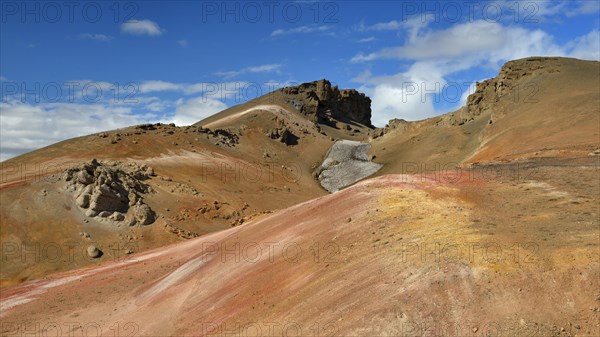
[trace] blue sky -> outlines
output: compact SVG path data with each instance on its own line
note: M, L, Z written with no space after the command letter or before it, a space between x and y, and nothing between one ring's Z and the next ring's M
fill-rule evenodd
M157 1L25 2L3 1L0 10L0 156L2 160L67 138L144 122L174 122L179 125L190 124L221 110L283 86L326 78L343 88L357 88L372 97L373 123L382 127L390 118L423 119L454 110L463 104L475 81L495 76L503 63L511 59L537 55L554 55L596 60L600 58L599 1L561 1L447 1L443 2L397 1L244 1Z

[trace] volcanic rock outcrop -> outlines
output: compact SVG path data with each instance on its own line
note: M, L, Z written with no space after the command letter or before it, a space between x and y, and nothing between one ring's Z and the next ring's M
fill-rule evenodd
M287 145L293 145L297 144L297 141L298 137L293 134L288 128L284 127L283 128L279 128L267 131L266 135L270 138L272 139L276 139L283 143Z
M329 81L324 79L318 81L306 83L297 86L282 88L282 92L286 97L286 102L308 117L311 121L330 125L335 123L334 119L344 122L355 122L366 126L371 127L371 99L364 94L352 89L338 89L337 86L332 87Z
M143 195L151 192L151 188L143 182L155 174L152 168L131 163L126 164L119 162L99 162L94 159L90 162L67 170L62 178L67 182L66 189L72 192L77 206L89 217L94 217L98 219L104 219L114 223L124 223L130 226L137 225L147 225L155 222L155 213L144 201Z
M493 113L494 109L498 109L498 103L503 96L511 93L516 94L515 99L527 103L531 103L535 102L532 97L537 91L537 83L526 83L518 84L522 79L535 74L560 72L560 59L553 57L535 57L522 60L508 61L501 69L498 76L477 83L475 92L468 97L466 107L458 111L452 124L460 125L473 120L482 114Z
M330 149L321 165L314 174L324 188L330 192L335 192L375 173L383 166L370 161L368 157L368 152L371 146L370 144L347 140L343 140L335 143Z

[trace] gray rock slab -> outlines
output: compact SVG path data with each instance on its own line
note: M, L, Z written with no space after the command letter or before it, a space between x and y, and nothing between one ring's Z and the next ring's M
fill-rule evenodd
M347 140L342 140L337 142L331 147L319 169L318 179L323 188L330 192L335 192L375 173L382 167L382 165L369 161L368 152L371 146L370 144Z

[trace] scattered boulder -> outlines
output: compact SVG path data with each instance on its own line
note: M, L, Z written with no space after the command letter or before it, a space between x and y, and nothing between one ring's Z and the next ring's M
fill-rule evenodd
M87 255L91 258L98 258L102 256L103 254L103 252L98 248L94 245L91 245L87 247Z
M137 224L142 225L147 225L153 223L155 220L155 214L153 210L147 205L142 203L138 203L135 208L135 211L134 216Z
M143 124L135 127L136 129L143 130L151 131L152 130L156 130L156 126L152 124ZM158 125L160 125L159 123Z
M119 212L115 212L110 215L110 219L114 221L123 221L125 218L124 214L123 214Z
M282 127L284 128L278 128L267 131L266 134L268 137L272 139L276 139L285 144L289 146L290 145L296 145L298 144L298 140L299 138L290 131L287 127Z
M183 239L190 239L195 238L200 236L200 235L194 232L188 231L177 226L172 224L166 223L164 229L168 232L176 235Z

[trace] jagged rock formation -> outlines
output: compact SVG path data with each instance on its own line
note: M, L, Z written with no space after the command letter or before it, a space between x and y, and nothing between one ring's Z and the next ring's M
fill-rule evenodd
M323 188L330 192L335 192L375 173L383 166L372 162L368 159L368 152L371 146L370 144L347 140L343 140L335 143L330 149L320 167L314 172L314 176L318 179Z
M308 117L310 121L331 125L337 120L344 122L355 122L366 126L371 127L371 99L364 94L352 89L338 89L337 86L332 87L329 81L324 79L318 81L306 83L296 86L283 88L281 91L286 97L286 103L292 106Z
M104 219L113 223L124 223L130 226L138 224L147 225L155 222L155 214L152 210L144 201L143 195L151 192L151 187L141 182L155 175L153 169L144 165L140 166L134 163L124 164L120 162L99 162L94 159L90 162L67 170L63 177L68 191L72 192L77 206L84 212L87 217L94 217L100 220Z

